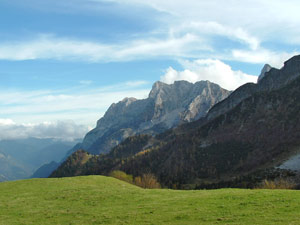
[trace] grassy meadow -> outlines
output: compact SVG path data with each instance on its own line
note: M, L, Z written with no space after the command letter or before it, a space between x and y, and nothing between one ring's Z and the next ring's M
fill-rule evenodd
M251 225L276 224L300 224L300 192L289 190L251 190L231 189L186 191L159 189L143 189L110 177L96 176L47 179L35 179L0 183L0 225L27 224L128 224L132 225L151 224L181 224L247 224Z

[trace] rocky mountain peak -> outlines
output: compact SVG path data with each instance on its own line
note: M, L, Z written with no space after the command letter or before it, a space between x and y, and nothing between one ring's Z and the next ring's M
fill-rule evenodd
M191 89L194 85L188 81L180 80L181 81L176 81L172 84L167 84L160 81L158 81L153 84L151 92L149 94L149 98L161 98L165 95L170 95L168 94L175 92L173 91L182 92L186 92Z
M132 103L133 102L137 101L137 99L132 97L129 98L127 97L125 98L120 102L124 103L124 104L126 107Z
M294 56L288 60L284 62L284 67L287 67L295 65L295 64L299 64L300 62L300 55L295 55L297 56Z
M261 82L259 81L264 78L267 72L269 72L272 68L269 64L265 64L261 71L261 72L258 78L257 82Z
M176 126L181 123L195 120L206 115L209 109L216 103L222 100L228 96L230 92L215 84L205 81L201 81L194 84L186 81L176 81L172 84L168 84L158 81L153 84L152 89L147 99L138 100L134 98L125 98L120 102L112 104L102 118L97 123L96 128L89 132L84 139L81 147L86 150L92 153L106 152L126 138L133 135L145 133L156 134L168 129Z
M228 98L214 106L207 115L207 119L210 120L230 110L237 105L243 100L247 98L255 93L271 91L279 89L288 84L300 76L300 55L293 57L285 62L283 67L281 69L277 69L266 64L262 70L259 80L257 84L252 83L248 83L241 86L233 92Z
M152 86L152 88L149 94L149 98L156 98L157 95L167 86L168 86L168 85L160 81L155 82Z

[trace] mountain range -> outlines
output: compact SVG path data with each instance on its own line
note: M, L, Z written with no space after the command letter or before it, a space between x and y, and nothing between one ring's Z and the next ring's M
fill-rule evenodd
M121 101L117 103L113 103L108 109L104 116L97 122L97 126L84 137L83 142L76 145L68 151L62 162L70 155L74 152L80 149L84 149L92 154L108 153L114 147L129 137L140 134L156 135L184 123L194 121L205 116L211 107L230 95L230 91L223 89L218 85L207 81L203 81L192 83L185 81L175 81L174 84L166 84L159 81L154 83L150 92L148 98L140 100L133 98L125 98ZM61 162L58 163L53 162L44 165L33 174L33 177L47 177L59 166Z
M207 81L201 81L194 84L184 81L175 81L175 83L169 85L159 81L153 84L153 86L148 98L140 100L133 98L126 98L116 104L112 104L102 118L97 122L97 126L86 135L81 145L75 147L78 149L84 149L93 154L106 153L121 142L128 137L138 134L148 134L152 135L157 134L183 123L193 121L205 116L209 109L215 104L228 96L230 92L222 88L218 85Z
M63 157L65 156L68 151L77 141L63 141L54 139L50 139L26 138L28 139L6 140L0 140L0 181L23 179L28 178L41 166L52 161L60 162Z
M50 176L55 177L94 174L108 174L114 170L121 170L134 176L140 176L145 173L153 173L163 185L167 187L183 188L220 187L235 185L249 187L263 178L283 176L296 177L295 165L299 164L300 130L300 56L295 56L284 63L284 67L277 69L266 65L263 69L257 84L251 83L245 84L234 91L228 97L211 107L207 107L208 113L204 113L199 116L185 117L187 110L178 117L180 121L185 121L189 123L178 123L177 127L171 125L168 130L155 136L150 132L141 132L137 135L128 138L106 154L94 155L98 151L76 151ZM151 115L163 115L163 112L170 112L157 106ZM118 110L116 110L113 119L118 120ZM96 129L103 125L101 118ZM101 143L96 141L93 150ZM154 85L153 92L157 94L155 86L160 83ZM150 93L149 97L156 96ZM157 100L162 98L153 98Z

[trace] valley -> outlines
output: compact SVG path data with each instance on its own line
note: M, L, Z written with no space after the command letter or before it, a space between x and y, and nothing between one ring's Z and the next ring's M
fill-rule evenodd
M64 158L66 154L74 145L77 141L65 141L53 139L27 138L28 139L5 140L0 140L0 181L7 181L12 180L25 179L30 178L37 169L46 163L55 162L60 162ZM53 168L54 170L57 166Z
M300 1L290 0L284 1L194 0L152 1L134 0L0 0L0 225L163 225L300 225L300 203Z
M136 177L148 173L154 174L163 187L181 189L219 188L226 187L254 188L265 179L276 179L282 177L293 180L298 188L300 184L298 171L287 165L299 163L296 150L300 145L300 114L300 87L300 56L294 56L286 62L281 69L271 68L260 76L258 84L248 83L235 90L226 98L212 106L206 115L196 120L181 124L156 135L144 134L129 137L105 154L97 154L92 150L82 149L72 154L57 170L52 173L50 177L58 177L88 175L106 175L115 170L120 170ZM158 91L154 85L155 92L164 93L163 89ZM297 157L288 164L288 160L293 157ZM161 105L167 104L168 100L164 100ZM89 132L84 140L89 139ZM99 125L105 117L99 120ZM97 146L98 140L93 144ZM116 118L120 113L115 113Z

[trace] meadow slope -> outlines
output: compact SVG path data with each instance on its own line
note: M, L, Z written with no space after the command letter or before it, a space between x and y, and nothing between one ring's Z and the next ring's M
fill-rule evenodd
M255 224L299 224L300 208L300 192L288 190L251 190L231 189L184 191L161 189L163 190L146 190L109 177L96 176L46 179L35 179L0 183L0 224L102 224L181 224Z

